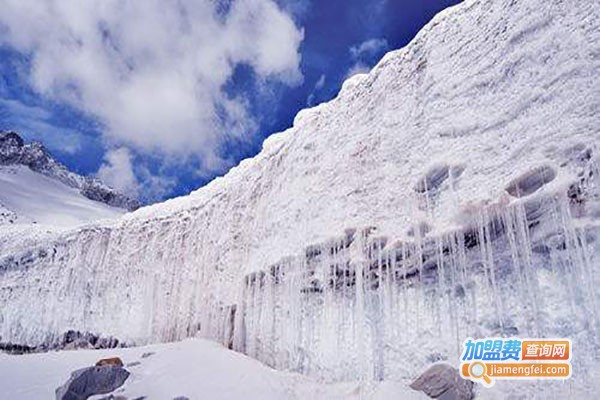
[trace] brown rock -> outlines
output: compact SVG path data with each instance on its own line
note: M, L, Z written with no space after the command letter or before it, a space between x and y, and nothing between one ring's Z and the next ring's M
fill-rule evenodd
M96 366L110 366L123 367L124 364L123 364L122 360L118 357L112 357L110 358L106 358L99 360L96 364Z

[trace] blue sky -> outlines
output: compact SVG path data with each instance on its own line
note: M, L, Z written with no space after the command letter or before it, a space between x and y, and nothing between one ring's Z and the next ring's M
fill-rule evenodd
M289 127L298 110L334 98L344 79L353 73L367 71L388 51L403 47L439 11L458 2L453 0L378 0L372 1L338 0L319 1L313 0L230 0L163 2L156 0L141 2L95 1L76 3L65 0L46 1L26 0L1 5L5 0L0 1L0 129L18 130L26 139L43 141L60 161L79 173L97 175L113 186L151 202L188 193L226 171L241 160L258 152L265 137Z

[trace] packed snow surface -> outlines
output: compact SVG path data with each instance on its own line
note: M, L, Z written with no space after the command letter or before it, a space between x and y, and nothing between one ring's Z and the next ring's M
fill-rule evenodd
M71 227L103 219L118 218L127 211L85 198L77 189L70 187L59 181L34 171L24 165L12 165L10 166L0 166L0 225L7 224L29 224L33 223L48 225L52 227Z
M123 386L112 392L113 397L123 396L127 399L163 400L184 397L193 400L427 400L428 396L409 387L411 380L384 381L359 381L329 384L295 373L276 371L248 357L226 349L216 343L200 339L187 339L180 342L149 345L132 348L121 348L106 350L77 350L21 355L9 355L0 353L0 372L2 388L0 399L32 400L53 399L55 390L66 382L72 372L78 369L93 366L98 360L115 356L121 358L125 367L131 374ZM543 397L541 389L545 387L565 387L569 398L580 399L588 397L590 392L580 392L569 382L513 382L498 381L493 388L475 387L474 393L477 399L500 400L508 398L521 398L525 399L568 398L557 396ZM110 394L93 396L91 400L106 399ZM596 370L595 377L600 378ZM420 371L415 371L416 378Z
M370 73L348 79L336 99L298 114L293 127L266 140L262 152L191 195L140 209L117 220L56 234L25 235L14 242L0 242L0 335L3 341L32 345L46 343L70 329L114 336L127 343L167 341L198 335L218 341L278 369L296 371L331 381L409 379L437 360L459 361L462 340L470 336L570 337L574 344L574 375L567 383L546 383L535 387L547 395L595 394L600 355L600 169L600 5L599 1L469 0L436 16L406 48L387 54Z
M278 372L250 358L228 350L215 343L197 339L189 339L181 342L122 349L65 351L17 356L0 354L0 368L2 391L0 395L1 399L36 400L54 398L55 389L67 381L72 371L94 365L99 359L117 356L121 358L131 375L122 387L113 392L113 396L124 396L129 399L166 400L180 396L193 400L211 399L219 400L384 400L396 398L424 400L428 397L409 388L407 382L372 384L351 383L328 385L298 374ZM92 398L106 398L109 394Z

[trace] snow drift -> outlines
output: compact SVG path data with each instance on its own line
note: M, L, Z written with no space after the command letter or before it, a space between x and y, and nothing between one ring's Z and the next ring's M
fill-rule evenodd
M415 377L427 364L442 359L456 360L466 336L568 336L575 342L575 374L567 385L543 386L556 392L592 384L591 371L584 369L598 359L600 259L600 84L600 4L596 1L468 1L441 13L404 49L387 54L369 74L349 78L336 100L299 113L291 129L268 138L261 153L190 195L138 210L113 223L98 224L18 245L4 242L0 251L0 333L2 340L34 345L49 340L70 329L94 332L132 343L167 341L198 335L214 339L278 368L294 370L331 380Z

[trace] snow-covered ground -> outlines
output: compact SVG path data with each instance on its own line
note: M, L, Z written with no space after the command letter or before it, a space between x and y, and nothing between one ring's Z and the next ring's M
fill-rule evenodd
M38 224L50 227L72 227L98 220L116 218L124 214L126 210L110 206L84 197L77 189L70 187L56 179L44 175L22 165L12 165L8 166L0 166L0 225L7 224Z
M425 395L410 389L407 382L322 384L314 379L298 374L276 371L246 356L230 351L215 343L200 339L190 339L180 342L152 345L134 348L125 348L106 350L84 350L55 352L14 356L0 353L0 399L34 400L53 399L55 389L63 384L74 370L94 365L98 359L115 356L120 357L131 374L124 385L113 393L130 399L143 398L150 400L163 400L183 396L193 400L349 400L428 399ZM101 398L107 395L100 395L93 398Z
M116 356L120 357L131 374L123 386L114 391L113 396L121 395L128 399L167 400L182 396L192 400L412 400L427 400L428 396L409 387L412 380L362 381L327 383L296 373L276 371L247 356L226 349L217 343L201 339L187 339L180 342L157 344L138 347L101 350L77 350L19 355L0 354L0 400L35 400L54 399L55 389L64 384L74 370L94 365L99 359ZM581 382L574 382L577 378L567 381L524 381L518 382L498 381L493 388L485 388L480 385L474 387L475 398L484 400L519 399L534 400L595 399L599 391L592 387L582 390ZM600 377L600 370L591 371L596 382ZM109 395L97 395L89 400L105 398Z

